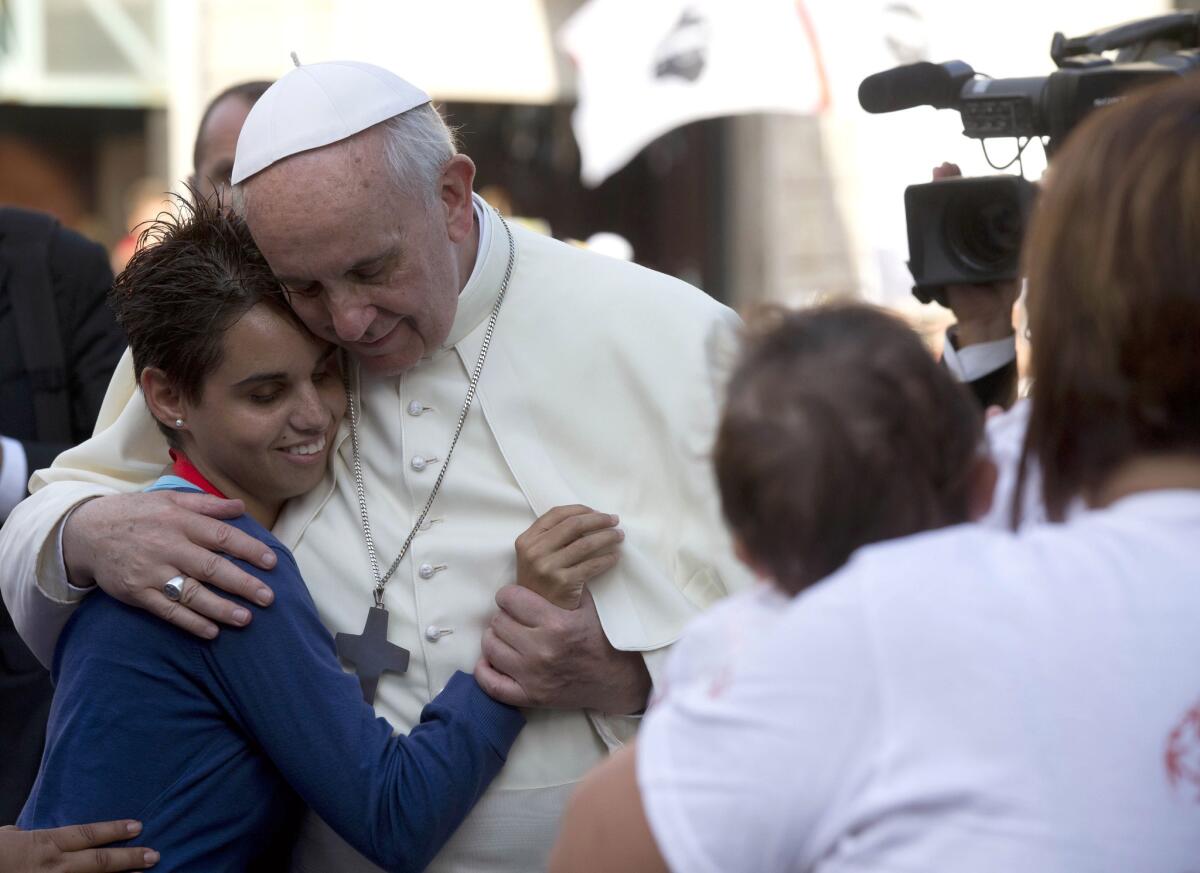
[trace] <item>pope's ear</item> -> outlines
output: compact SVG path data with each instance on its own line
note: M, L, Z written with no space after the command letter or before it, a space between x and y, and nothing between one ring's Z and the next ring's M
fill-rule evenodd
M151 414L160 422L169 427L174 427L177 420L187 421L187 405L177 388L167 377L163 370L156 368L148 367L143 370L139 380L139 384Z
M441 173L439 196L446 213L448 235L453 243L461 243L469 237L474 225L474 209L472 195L475 172L475 165L470 158L462 154L456 154L445 165Z

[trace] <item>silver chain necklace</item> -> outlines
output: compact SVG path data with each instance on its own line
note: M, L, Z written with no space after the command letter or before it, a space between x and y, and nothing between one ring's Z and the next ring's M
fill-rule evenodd
M491 343L500 309L504 300L515 262L515 245L512 232L502 215L495 213L506 233L508 244L508 257L506 271L495 303L492 309L476 363L470 376L468 388L446 456L425 505L403 543L398 555L384 574L380 575L380 565L368 514L360 452L357 422L357 409L347 373L344 379L349 415L353 470L363 533L375 583L374 600L376 608L384 609L383 595L386 585L407 553L415 537L431 508L438 494L477 391L478 384Z

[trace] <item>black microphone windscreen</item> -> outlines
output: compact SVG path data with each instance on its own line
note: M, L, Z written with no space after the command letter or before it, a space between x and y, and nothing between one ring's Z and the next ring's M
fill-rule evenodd
M869 76L861 82L858 93L860 105L869 113L886 113L926 105L947 109L954 105L962 85L973 73L964 63L954 62L940 65L925 61L898 67Z

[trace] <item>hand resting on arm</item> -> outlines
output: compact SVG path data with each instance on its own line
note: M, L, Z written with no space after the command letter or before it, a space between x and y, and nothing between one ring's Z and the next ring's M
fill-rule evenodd
M275 565L275 556L271 549L250 535L220 521L243 514L243 502L202 494L155 492L105 496L86 501L67 518L63 531L63 555L69 579L79 588L95 584L117 600L145 610L199 637L212 638L218 634L217 622L238 627L251 621L250 612L193 580L205 581L218 589L266 607L274 599L270 588L223 557L222 552L267 570ZM163 593L160 585L178 574L190 578L178 603L170 600Z
M475 669L476 680L490 696L515 706L549 708L585 708L620 716L643 710L652 684L641 654L616 650L607 640L586 583L617 565L623 533L615 527L617 517L576 505L553 508L537 520L516 542L519 584L503 587L495 598L500 609L483 635L482 656Z
M149 868L159 861L157 851L143 847L107 847L110 843L122 841L135 837L141 832L141 824L135 821L119 820L39 830L22 830L12 826L0 827L0 869L7 873L102 873Z

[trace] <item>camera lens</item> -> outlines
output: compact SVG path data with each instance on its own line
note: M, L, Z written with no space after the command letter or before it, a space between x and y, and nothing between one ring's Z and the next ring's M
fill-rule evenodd
M964 192L949 201L945 213L945 239L951 255L959 260L962 266L971 271L988 274L1010 270L1016 267L1021 242L1022 220L1020 205L1012 188L986 187Z

